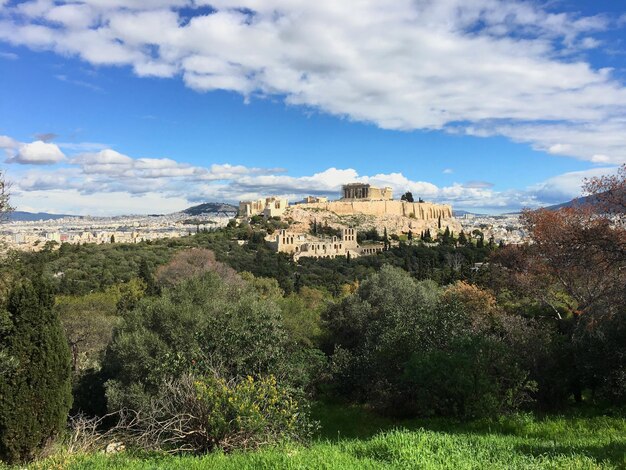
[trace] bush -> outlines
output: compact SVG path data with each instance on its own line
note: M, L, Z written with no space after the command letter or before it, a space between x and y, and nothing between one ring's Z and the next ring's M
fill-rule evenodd
M384 411L398 415L424 415L439 414L465 417L482 416L496 411L515 410L529 400L535 384L529 378L530 372L516 352L513 340L514 332L526 330L513 324L499 312L492 296L481 289L461 282L444 289L429 281L417 282L402 270L385 266L379 272L363 282L356 292L328 310L323 317L327 332L324 348L332 357L333 383L337 394L358 402L364 402Z
M226 451L251 448L285 439L299 440L309 435L312 428L301 406L287 389L278 385L273 375L255 379L249 376L244 379L227 380L215 374L198 377L186 374L177 379L166 381L161 388L158 396L151 400L149 407L138 412L125 416L117 427L121 434L125 434L135 444L144 449L171 452L207 452L218 448Z
M531 393L535 391L535 384L528 379L528 373L521 369L511 357L510 349L493 339L477 336L468 336L454 341L448 350L435 350L422 354L415 354L407 364L404 376L408 388L405 407L418 415L440 415L464 418L473 418L493 416L516 409L531 400Z
M59 320L52 309L54 299L50 287L42 281L31 282L26 280L12 290L0 329L0 340L5 352L14 362L14 367L0 378L0 459L12 463L31 459L46 442L64 427L71 404L70 352Z
M286 355L287 338L283 329L278 306L270 299L261 299L252 286L242 282L228 284L216 274L209 272L200 277L184 281L172 288L166 288L160 297L144 298L133 311L126 313L122 324L118 329L104 359L104 372L110 379L107 386L107 396L111 412L123 407L136 408L152 396L156 396L163 381L191 372L203 375L215 370L230 378L274 374L281 380L289 380L283 372Z

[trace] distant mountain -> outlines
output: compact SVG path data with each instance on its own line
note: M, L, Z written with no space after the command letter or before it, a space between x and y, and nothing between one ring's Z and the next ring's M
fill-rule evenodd
M221 203L204 203L199 205L193 206L181 211L183 213L192 216L197 216L205 214L221 214L229 216L237 213L239 208L231 204Z
M552 210L558 210L564 208L568 208L579 207L585 205L589 205L593 206L598 204L598 197L594 195L589 196L581 197L573 199L567 202L562 203L545 207L545 209Z
M563 208L567 208L576 207L583 205L591 204L593 205L596 201L596 196L587 196L583 197L576 198L566 202L545 207L545 209L552 210L558 210Z
M8 214L8 221L29 221L50 220L54 220L67 217L80 217L76 216L64 214L53 214L41 212L37 213L26 212L24 211L14 211Z

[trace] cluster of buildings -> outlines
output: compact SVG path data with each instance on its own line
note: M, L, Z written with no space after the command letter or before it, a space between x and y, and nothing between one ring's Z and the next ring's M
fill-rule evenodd
M518 214L491 215L471 214L465 214L458 219L465 233L471 234L475 231L480 231L486 240L492 237L496 243L502 242L506 244L518 244L525 243L528 239L528 235L521 223Z
M261 216L267 219L284 217L290 207L327 211L341 216L345 215L362 214L373 216L380 222L386 224L391 220L407 220L410 227L414 225L425 226L460 222L463 229L470 237L473 232L480 231L486 239L493 237L496 242L503 241L508 244L522 243L527 238L516 214L495 216L467 214L454 221L451 206L423 202L393 201L392 189L388 187L380 188L365 183L353 183L342 186L341 197L333 202L323 196L308 196L291 207L287 199L278 197L269 197L253 201L240 201L238 216L242 218ZM181 213L156 216L127 216L106 218L86 217L69 217L60 219L23 222L9 222L1 226L0 241L11 248L23 250L39 250L49 242L77 244L92 243L135 243L163 238L175 238L194 233L198 230L198 218L191 222L188 215ZM267 237L268 243L278 252L291 254L295 260L305 257L330 258L341 256L355 257L374 254L383 250L383 243L358 244L355 229L346 227L341 230L341 236L321 237L289 230L282 230ZM204 216L203 227L218 228L226 226L232 214L216 214Z
M74 244L138 243L145 241L166 238L176 238L195 233L198 229L198 225L189 223L189 216L177 213L168 215L156 216L89 217L67 217L51 220L27 221L16 221L3 224L0 228L0 241L8 248L26 251L39 251L50 242L57 244L65 243ZM204 227L216 228L226 226L230 218L225 215L203 218Z

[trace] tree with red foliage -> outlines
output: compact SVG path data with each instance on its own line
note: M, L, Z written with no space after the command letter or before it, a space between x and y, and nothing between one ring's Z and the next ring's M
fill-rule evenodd
M561 292L573 299L567 321L559 328L568 340L568 363L570 387L577 401L581 401L583 389L588 388L594 394L615 403L626 402L626 164L614 175L586 180L583 188L591 197L591 204L578 205L554 211L543 209L523 212L522 221L533 243L526 249L526 257L521 260L511 256L502 259L514 263L516 279L521 279L544 301L548 292Z
M583 189L587 194L593 196L594 202L600 209L605 214L613 216L623 222L626 216L626 164L623 164L615 174L587 179L584 180Z
M626 283L626 230L620 225L616 225L608 216L596 214L588 205L571 208L564 208L557 211L542 209L534 211L525 211L522 216L522 220L534 243L531 251L530 270L536 281L540 277L551 279L577 302L575 314L579 314L599 308L612 309L617 299L624 294L624 287Z

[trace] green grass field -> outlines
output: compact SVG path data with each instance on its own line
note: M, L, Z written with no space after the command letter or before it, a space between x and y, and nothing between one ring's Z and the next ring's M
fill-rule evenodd
M315 416L322 424L319 434L309 446L289 444L255 451L230 454L213 454L199 457L187 456L178 457L125 453L109 456L101 454L71 456L61 453L32 465L31 468L94 469L234 469L354 469L383 468L394 469L433 468L477 469L556 468L563 469L626 468L626 420L622 413L609 416L590 413L543 417L519 415L498 420L458 423L447 420L421 420L394 422L357 409L325 404L314 409Z

